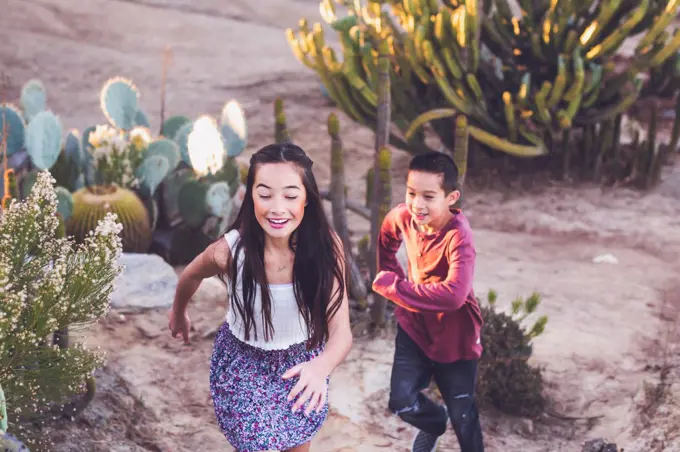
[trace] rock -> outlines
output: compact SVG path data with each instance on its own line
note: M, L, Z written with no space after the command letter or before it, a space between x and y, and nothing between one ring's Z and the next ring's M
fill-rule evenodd
M603 263L614 264L618 264L618 259L613 255L608 253L606 254L600 255L593 258L593 263L598 264Z
M530 419L526 419L522 418L517 421L515 428L518 433L525 436L532 436L534 433L534 422Z
M171 307L173 300L178 278L172 266L166 263L160 256L153 254L123 253L119 262L126 266L115 282L115 288L111 296L111 307L116 308L134 308L140 310L163 307Z
M616 444L607 442L601 438L590 440L584 443L583 447L581 452L619 452Z
M162 323L158 322L158 319L156 318L151 319L145 316L140 316L135 319L135 325L138 330L148 339L152 339L156 338L160 336L164 333L163 329L167 327L167 318L164 316L161 318L166 322Z
M200 304L202 306L219 306L227 308L229 304L228 293L225 285L218 277L214 276L202 281L197 290L192 297L196 304Z

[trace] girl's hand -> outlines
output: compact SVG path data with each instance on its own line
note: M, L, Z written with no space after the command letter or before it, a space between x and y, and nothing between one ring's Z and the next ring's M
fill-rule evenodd
M294 400L300 393L300 396L292 407L292 412L295 412L308 401L310 401L305 410L305 415L309 415L316 407L316 413L320 412L325 402L327 393L327 375L318 361L313 360L296 365L283 374L282 379L289 379L295 376L300 376L297 383L288 395L288 401Z
M169 321L168 325L173 337L177 337L180 333L186 345L190 343L189 334L191 326L191 322L186 310L182 310L182 312L176 312L174 308L172 308L169 313Z

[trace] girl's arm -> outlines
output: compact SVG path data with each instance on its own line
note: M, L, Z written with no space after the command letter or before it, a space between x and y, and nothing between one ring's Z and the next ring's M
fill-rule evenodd
M349 305L347 291L347 284L345 284L345 290L342 296L342 301L340 306L336 313L329 321L329 338L323 352L319 355L317 359L323 367L324 373L328 375L345 359L351 348L353 340L350 324ZM343 281L347 281L345 274L346 267L342 242L337 234L333 233L340 256L338 257L342 270ZM337 280L334 284L334 292L340 289Z
M289 393L288 401L298 398L291 408L294 413L309 401L305 410L306 415L314 410L318 412L322 409L327 395L326 379L339 364L345 359L352 345L352 335L349 317L349 306L347 292L347 284L342 295L341 305L329 322L329 337L323 352L313 360L296 365L284 373L282 378L287 379L299 376L298 382ZM339 253L338 260L341 265L343 281L346 281L345 274L345 261L342 243L337 235L333 234ZM334 291L340 290L337 280L334 285Z
M184 313L191 298L198 288L203 280L222 273L228 272L230 256L231 255L229 246L224 238L220 239L208 246L203 252L190 262L181 274L176 288L175 297L172 309L177 313Z

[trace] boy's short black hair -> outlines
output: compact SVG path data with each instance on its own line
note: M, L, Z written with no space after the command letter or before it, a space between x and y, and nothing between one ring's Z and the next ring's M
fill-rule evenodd
M441 152L432 151L427 153L418 154L411 159L409 166L409 171L416 171L442 175L442 181L441 185L446 194L458 189L458 170L456 165L451 157Z

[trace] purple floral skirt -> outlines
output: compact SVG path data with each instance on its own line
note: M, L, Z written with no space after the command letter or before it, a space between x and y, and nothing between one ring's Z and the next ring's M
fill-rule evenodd
M216 418L221 430L229 442L240 452L251 452L267 450L285 450L309 442L320 429L328 414L328 406L326 402L320 412L314 411L305 417L304 407L295 413L291 411L294 401L287 401L288 394L297 382L297 376L286 381L281 377L289 368L318 356L323 346L308 352L304 343L296 344L284 350L263 350L244 343L234 336L225 321L215 339L210 368L210 385Z

